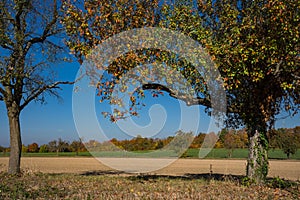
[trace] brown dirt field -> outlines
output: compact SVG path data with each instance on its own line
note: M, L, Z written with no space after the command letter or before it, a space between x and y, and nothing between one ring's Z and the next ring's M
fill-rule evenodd
M26 171L32 172L55 173L81 173L98 172L109 173L112 169L104 165L94 158L70 157L23 157L21 163L21 168ZM177 175L192 174L201 174L210 172L210 166L211 164L213 173L223 174L228 175L228 174L237 175L245 175L246 164L246 160L224 160L202 159L178 159L170 165L164 168L151 172L151 174ZM300 180L300 161L278 160L270 160L269 177L278 177L291 180ZM0 171L6 171L8 164L8 157L0 157ZM125 158L118 158L117 160L120 164L129 166L132 165L132 160ZM143 163L147 163L145 159L144 160L140 159ZM148 159L150 163L153 161Z

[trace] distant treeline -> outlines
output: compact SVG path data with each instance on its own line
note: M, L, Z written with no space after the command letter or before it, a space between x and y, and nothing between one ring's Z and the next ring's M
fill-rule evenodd
M36 143L33 143L26 146L22 145L22 153L34 153L41 152L39 153L56 152L86 152L88 147L89 150L106 151L111 151L119 149L130 151L148 151L160 149L166 146L173 140L175 136L170 136L166 138L145 138L141 136L136 137L131 139L121 140L114 138L109 141L101 142L94 140L83 142L81 139L70 142L60 139L51 141L47 144L44 144L40 146ZM203 145L204 139L207 143L214 144L214 148L224 148L228 149L230 155L234 149L243 148L248 148L248 139L246 129L237 130L229 129L223 129L217 134L213 132L207 134L201 133L194 137L192 133L186 133L179 131L174 135L186 135L189 137L182 137L185 139L195 137L191 143L189 148L199 148ZM292 154L294 154L300 146L300 126L293 128L282 128L269 131L268 135L269 143L269 149L275 148L282 149L288 158ZM9 148L0 147L0 152L9 152Z

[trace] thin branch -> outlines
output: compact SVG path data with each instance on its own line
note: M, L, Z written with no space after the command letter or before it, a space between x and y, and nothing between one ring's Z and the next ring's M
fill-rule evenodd
M283 60L279 60L281 61L278 63L277 63L275 72L274 73L275 76L278 76L280 72L280 68L279 70L281 63L282 65Z
M59 85L65 85L70 84L70 85L75 83L76 82L63 81L59 81L57 82L56 82L50 85L44 85L43 87L39 88L32 92L32 93L24 102L20 107L20 111L21 110L27 106L31 101L35 99L40 95L47 90L57 89Z
M12 52L13 48L5 44L1 44L1 47L5 49L11 50ZM2 42L2 41L1 40L1 42Z
M4 101L4 97L6 96L6 92L1 86L0 88L0 94L1 92L0 97L0 101Z
M57 49L64 50L64 47L62 46L60 46L54 43L55 42L48 41L44 41L47 43L50 45L51 45Z
M300 76L294 75L296 74L291 74L293 77L300 80Z
M55 32L51 32L52 27L57 23L58 17L57 5L56 0L54 0L53 5L54 3L53 10L54 8L53 13L52 20L47 24L41 36L39 37L35 37L30 39L27 43L25 47L24 51L27 52L33 44L37 43L41 43L45 41L47 38L48 37L57 33L59 32L57 31Z
M46 64L46 62L44 61L39 63L38 63L35 65L30 67L28 70L24 71L24 74L28 73L30 76L29 77L35 72L37 68L41 66Z
M0 87L0 92L4 97L6 95L6 91L4 89Z

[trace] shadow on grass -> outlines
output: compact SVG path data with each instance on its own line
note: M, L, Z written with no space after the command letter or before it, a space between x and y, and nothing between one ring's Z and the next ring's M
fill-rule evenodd
M175 175L153 174L146 174L148 173L143 174L129 173L123 171L107 170L102 170L104 171L98 170L100 171L88 171L79 175L87 176L116 175L125 177L132 181L136 181L144 183L148 181L150 182L163 179L176 180L201 180L206 182L215 181L233 182L239 185L245 185L245 180L247 180L247 177L242 175L222 174L215 173L211 173L193 174L189 173L182 175ZM278 177L268 177L266 180L265 185L274 188L279 188L283 189L292 188L299 194L299 190L300 182L298 181L294 181L282 179Z
M98 170L96 171L88 171L80 174L80 175L85 176L95 176L100 175L98 176L105 175L124 175L130 179L131 180L137 180L144 181L160 179L168 179L189 180L201 180L208 181L212 180L223 181L230 181L241 182L242 180L245 176L240 175L222 174L212 173L194 174L174 175L153 174L144 173L138 174L134 173L130 173L122 171L108 170Z
M85 176L89 176L104 175L114 175L129 174L122 171L108 170L97 170L95 171L88 171L80 174L80 175Z
M240 183L244 177L245 176L237 175L232 175L212 173L205 173L201 174L194 174L174 175L166 175L146 174L140 174L136 176L130 176L129 178L133 180L145 180L143 181L159 179L164 178L169 179L188 180L200 180L209 181L213 180L222 181L231 181L238 182Z

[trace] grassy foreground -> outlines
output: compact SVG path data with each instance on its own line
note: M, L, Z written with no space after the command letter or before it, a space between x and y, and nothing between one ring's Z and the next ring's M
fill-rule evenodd
M228 177L220 176L218 179L211 176L185 177L159 176L153 175L133 176L110 175L98 173L99 174L44 174L40 173L36 174L24 174L19 177L7 175L6 173L0 173L0 199L94 199L185 199L300 199L299 183L290 183L280 180L273 179L267 184L248 187L241 184L241 180L236 177Z

